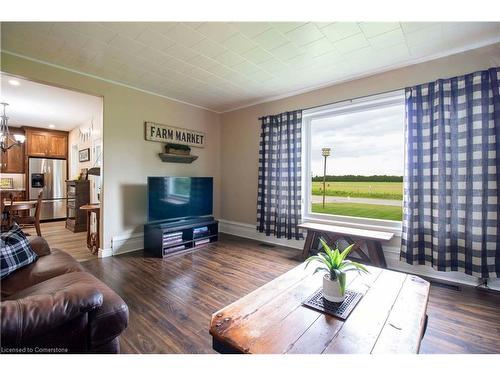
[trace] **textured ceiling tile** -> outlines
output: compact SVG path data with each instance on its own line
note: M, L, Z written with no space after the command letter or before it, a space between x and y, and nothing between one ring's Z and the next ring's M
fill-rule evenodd
M441 44L443 34L442 31L442 24L435 24L429 27L419 29L416 31L406 34L406 40L409 47L428 44L437 43Z
M278 60L274 58L271 59L266 61L258 65L261 67L261 68L270 73L274 73L278 72L282 73L284 71L288 68L285 64Z
M166 34L178 24L178 22L149 22L148 25L149 28L162 34Z
M255 72L259 70L259 67L255 64L246 60L241 63L234 66L233 65L233 69L241 73L242 74L250 74Z
M279 32L273 29L269 29L253 38L254 41L256 42L262 47L267 50L271 50L279 47L289 42L290 41L286 38Z
M135 39L140 34L147 28L147 23L139 22L130 22L126 23L120 22L104 22L100 24L106 28L107 28L115 31L122 35L132 39Z
M264 82L269 80L272 79L273 76L270 74L262 70L260 70L256 72L248 75L248 78L254 80L258 82Z
M323 28L321 28L321 32L331 41L334 42L360 33L361 31L357 23L351 22L336 22L331 24L330 24Z
M231 26L226 23L220 22L207 22L200 26L197 31L206 37L212 40L220 43L228 39L232 36L237 33L237 29Z
M303 46L301 50L312 57L314 57L322 55L327 53L333 50L335 48L334 47L333 43L329 41L325 36L324 38L320 39L309 44Z
M243 54L244 57L249 60L257 64L261 63L268 60L272 58L272 56L270 53L259 47L257 47L253 49L244 53Z
M272 27L281 32L282 33L286 33L295 29L303 25L305 25L305 22L275 22L271 23Z
M306 24L286 33L286 35L289 39L295 43L300 46L311 43L316 40L320 39L324 36L319 30L313 23L308 23Z
M298 48L297 47L294 43L290 42L288 43L271 51L270 51L273 55L280 59L285 61L292 58L300 55L304 53Z
M335 48L342 53L347 53L369 46L370 44L362 33L361 33L338 41L334 43Z
M221 54L225 52L227 48L225 48L219 44L208 39L203 39L203 40L196 44L191 47L192 50L198 53L212 58Z
M400 28L400 24L397 22L362 22L358 24L367 38L372 37Z
M305 67L311 64L312 58L306 54L303 54L288 60L287 64L296 69L300 69Z
M400 44L405 43L405 37L401 29L399 28L393 30L368 39L370 45L377 49L381 49L389 47Z
M222 45L227 48L237 53L242 54L256 47L258 45L254 41L240 33L236 33L228 39L223 42Z
M211 73L212 73L221 77L225 77L230 76L235 74L234 70L233 70L230 68L221 64L218 65L210 69Z
M147 47L143 44L135 41L127 37L125 37L121 35L117 35L116 37L112 39L109 43L109 45L120 49L126 50L130 53L134 54L138 54Z
M171 39L175 41L182 41L183 46L189 47L194 45L198 43L205 38L204 36L195 30L185 25L181 24L176 24L174 27L164 32L164 35Z
M100 24L95 22L72 22L67 24L69 28L75 31L86 35L94 40L102 42L107 43L114 38L117 34L117 32L104 27Z
M270 24L266 22L237 22L235 23L231 23L231 25L238 29L241 33L250 38L252 38L261 33L271 28Z
M219 64L219 62L209 57L203 55L199 55L189 60L186 61L189 63L198 66L206 70L208 70L213 67Z
M401 26L402 29L405 34L414 32L419 30L425 28L435 25L435 23L431 22L403 22L402 21Z
M404 66L433 56L437 53L445 54L461 48L469 48L480 43L491 43L500 35L500 23L469 22L437 23L404 23L397 25L363 23L361 27L356 23L335 22L331 23L199 23L117 23L104 26L100 23L69 22L65 23L1 22L2 49L167 96L218 110L228 109L267 99L274 95L286 95L298 90L306 90L400 65ZM500 58L488 57L493 64L500 63Z
M156 31L149 29L151 28L146 28L143 32L139 34L136 38L137 41L152 48L162 51L167 49L175 44L172 40L168 38Z
M88 36L78 32L74 31L62 24L56 24L51 28L49 33L44 35L57 40L62 40L64 41L69 40L78 47L83 47L84 44L89 40ZM35 38L34 34L32 37Z
M244 58L237 54L231 51L227 51L215 57L214 58L214 59L225 65L231 67L238 64L242 63L244 60Z
M189 60L198 55L198 52L193 49L185 47L185 46L178 44L174 44L174 45L164 50L165 53L169 55L177 58L184 61Z

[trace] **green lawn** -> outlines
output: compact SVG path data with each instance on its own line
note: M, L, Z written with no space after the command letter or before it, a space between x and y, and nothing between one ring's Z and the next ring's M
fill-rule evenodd
M326 195L330 196L349 197L372 198L384 199L403 200L403 182L326 182ZM322 182L312 182L312 195L323 195L323 187Z
M402 221L402 208L397 206L364 204L356 203L326 203L324 209L321 203L312 203L312 212L317 213L341 215L359 217L379 219Z

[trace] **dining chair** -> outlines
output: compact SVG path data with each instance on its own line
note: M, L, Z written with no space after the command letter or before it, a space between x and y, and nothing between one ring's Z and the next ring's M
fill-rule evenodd
M2 232L7 231L10 227L10 222L9 207L5 205L5 201L7 198L3 196L1 197L0 198L0 228Z
M40 225L40 215L42 202L42 198L43 190L41 190L38 196L36 205L35 210L34 216L26 216L12 215L12 221L16 222L21 228L21 229L32 228L34 227L38 236L42 236Z

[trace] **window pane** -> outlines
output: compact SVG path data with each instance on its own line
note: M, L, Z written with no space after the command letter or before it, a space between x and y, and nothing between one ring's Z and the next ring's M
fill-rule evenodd
M311 139L310 154L312 180L311 193L312 213L318 213L401 221L402 217L402 205L404 154L404 103L390 106L377 107L366 110L335 115L311 120ZM330 156L326 158L326 177L325 188L323 191L323 180L325 159L322 155L322 148L331 148ZM325 201L323 206L323 194Z

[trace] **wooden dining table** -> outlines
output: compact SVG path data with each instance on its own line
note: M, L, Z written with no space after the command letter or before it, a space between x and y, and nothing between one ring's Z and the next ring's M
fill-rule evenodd
M16 211L27 210L31 209L36 208L37 202L38 201L5 201L4 203L4 207L9 209L9 211Z
M4 222L4 218L2 218L2 230L9 227L12 224L11 219L13 211L21 211L30 210L36 208L37 201L15 201L5 200L3 203L3 209L2 216L5 212L6 216L5 218L6 222Z

